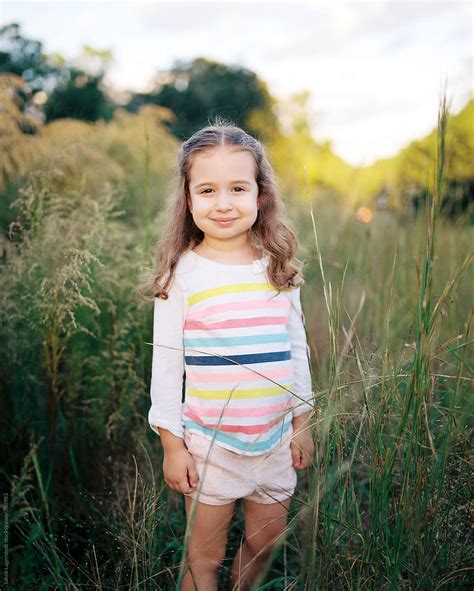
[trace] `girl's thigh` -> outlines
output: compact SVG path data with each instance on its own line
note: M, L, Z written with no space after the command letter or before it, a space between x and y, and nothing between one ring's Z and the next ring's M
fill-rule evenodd
M205 550L206 554L225 553L229 525L233 515L235 507L235 501L222 505L212 505L196 501L189 541L189 550L194 551ZM184 496L185 502L186 517L189 523L190 518L191 506L193 499L188 496Z

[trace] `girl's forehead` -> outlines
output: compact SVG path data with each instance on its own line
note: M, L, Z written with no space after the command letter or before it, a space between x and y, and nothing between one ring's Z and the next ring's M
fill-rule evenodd
M256 163L252 154L247 150L243 150L234 146L218 146L204 150L193 155L190 165L190 178L193 180L198 177L211 175L225 176L226 172L232 169L232 173L236 172L255 178ZM225 168L221 167L225 164Z

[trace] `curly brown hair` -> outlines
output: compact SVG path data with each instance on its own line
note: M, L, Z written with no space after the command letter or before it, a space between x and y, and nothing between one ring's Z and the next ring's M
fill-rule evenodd
M256 162L257 176L256 181L258 186L261 203L255 223L249 231L249 240L254 249L269 257L267 272L268 281L280 292L284 288L295 288L304 283L302 272L303 262L297 259L298 239L292 224L287 216L284 204L280 197L277 179L262 143L240 128L218 116L213 124L200 129L182 143L178 153L177 172L174 178L175 187L171 197L168 201L165 214L166 224L156 244L155 263L154 270L139 288L140 295L147 301L153 301L155 297L168 298L167 291L172 283L176 266L182 254L193 248L203 240L204 234L195 224L188 206L190 170L197 154L219 146L236 146L252 154ZM146 296L151 291L153 296Z

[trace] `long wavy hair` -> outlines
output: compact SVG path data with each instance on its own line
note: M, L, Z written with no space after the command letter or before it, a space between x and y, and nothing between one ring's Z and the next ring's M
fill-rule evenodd
M145 301L154 301L155 297L168 299L168 290L172 283L176 266L182 254L196 246L203 240L204 234L195 224L187 203L190 173L195 157L199 154L220 146L235 146L252 154L256 162L257 176L256 181L259 189L260 203L257 218L249 232L249 240L253 248L263 256L268 255L267 279L279 293L284 288L295 288L304 283L302 272L303 262L297 259L298 239L279 194L279 185L262 143L235 125L217 116L213 124L200 129L180 145L178 156L177 173L174 179L175 186L171 197L167 202L165 214L166 223L161 235L156 241L155 264L153 270L139 288L139 293Z

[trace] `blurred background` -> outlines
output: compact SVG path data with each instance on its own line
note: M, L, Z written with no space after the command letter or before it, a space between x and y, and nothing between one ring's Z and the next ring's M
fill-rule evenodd
M148 112L154 127L168 133L171 142L185 139L215 114L227 116L268 143L287 195L305 185L303 169L306 165L311 193L320 196L333 191L349 205L399 209L416 208L430 179L426 166L432 151L439 96L446 83L455 127L457 167L447 172L452 189L447 214L466 209L472 197L468 161L472 91L472 7L470 2L335 2L331 3L211 2L2 2L2 72L11 74L10 83L17 91L16 100L9 104L9 133L18 133L18 149L30 151L38 158L45 154L34 140L67 141L69 128L93 138L122 121L144 128L138 121ZM30 162L8 152L2 166L4 176L16 178ZM120 164L103 145L100 152ZM158 151L164 156L174 149Z
M161 474L162 448L147 423L152 342L152 306L139 298L138 285L152 267L154 243L161 233L167 199L171 196L179 143L216 116L224 116L263 141L277 174L285 207L298 232L306 282L302 295L317 401L323 419L314 426L319 452L316 469L300 474L294 526L268 572L269 589L436 588L457 589L468 583L466 544L468 539L467 460L472 424L472 250L474 206L472 59L472 2L2 2L0 9L0 242L2 267L1 458L5 524L5 588L175 588L178 580L185 523L182 498L165 487ZM228 554L221 575L223 584L243 532L240 509L229 537Z

